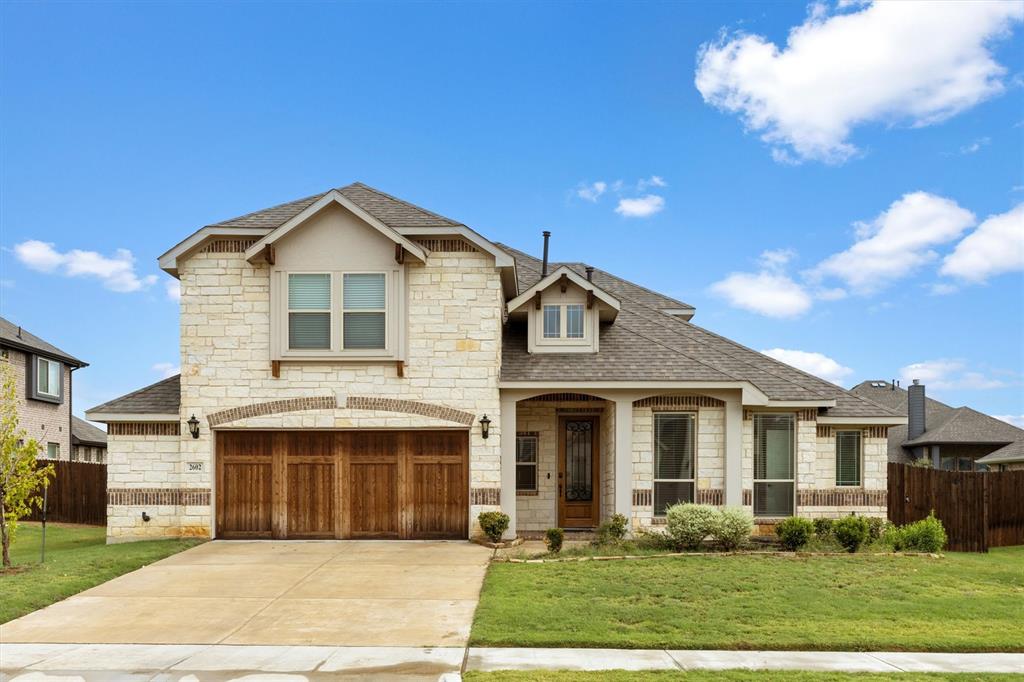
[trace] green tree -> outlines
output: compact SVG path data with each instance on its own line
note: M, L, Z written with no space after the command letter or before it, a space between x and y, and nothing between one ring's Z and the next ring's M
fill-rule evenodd
M33 439L25 440L25 430L19 429L14 372L7 358L0 360L0 528L0 539L2 543L2 562L4 569L11 566L9 548L17 529L18 521L30 513L33 506L41 507L42 501L40 490L48 484L54 470L52 465L39 466L36 461L42 446Z

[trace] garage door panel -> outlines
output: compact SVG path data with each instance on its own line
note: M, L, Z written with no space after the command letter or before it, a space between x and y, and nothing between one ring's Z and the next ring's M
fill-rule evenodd
M349 517L350 531L353 537L372 537L395 536L399 535L398 467L397 462L352 462L349 466Z
M316 463L296 462L290 457L287 469L287 534L289 538L330 538L335 536L335 510L336 498L334 465L332 461Z
M413 462L413 536L420 538L455 537L465 537L468 523L467 512L467 486L465 478L465 469L461 461L451 462Z
M222 502L219 526L224 537L270 537L272 529L272 470L270 458L266 456L261 463L252 458L247 461L237 461L225 460L222 466L217 499Z

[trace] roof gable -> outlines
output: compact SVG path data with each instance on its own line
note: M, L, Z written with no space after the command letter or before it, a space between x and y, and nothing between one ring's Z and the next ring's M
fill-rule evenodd
M157 416L177 421L181 397L180 375L175 375L87 410L86 417L96 421L118 420L109 417L121 415Z
M606 305L610 310L610 314L602 315L602 320L607 321L614 319L621 307L620 301L588 280L563 265L556 268L546 276L522 292L508 303L507 308L510 313L530 302L535 295L563 281L570 282L589 294L592 293L594 297Z

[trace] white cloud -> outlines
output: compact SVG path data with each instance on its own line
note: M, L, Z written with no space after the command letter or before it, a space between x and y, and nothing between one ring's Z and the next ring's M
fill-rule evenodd
M816 160L841 163L859 151L848 139L854 128L870 123L908 123L919 127L942 121L1004 91L1005 68L996 62L988 48L993 39L1006 37L1012 24L1024 19L1024 3L978 0L971 2L879 2L853 12L830 13L824 4L815 3L805 23L792 29L784 46L779 46L758 35L723 33L718 41L701 45L694 82L706 102L743 118L747 129L760 132L763 140L772 146L776 161Z
M732 273L722 280L713 284L710 291L726 300L732 306L774 318L787 318L798 317L811 308L812 304L811 296L798 284L784 274L767 271L756 273Z
M940 296L949 295L957 292L960 289L954 285L946 283L933 283L929 288L930 293L933 295Z
M165 281L165 289L168 299L176 302L181 300L181 285L179 280L176 279Z
M576 190L576 194L578 197L591 202L596 202L607 190L607 183L603 181L598 181L588 184L581 183Z
M759 262L764 269L775 271L780 271L796 256L796 252L792 249L776 249L774 250L767 250L762 253L759 258Z
M649 194L639 198L624 198L620 199L616 208L615 212L625 217L648 217L664 209L665 202L664 198L653 194Z
M70 277L93 277L101 281L105 288L118 292L132 292L147 288L157 281L156 275L148 275L140 278L135 271L135 259L131 252L125 249L117 249L113 257L104 256L94 251L73 250L63 253L56 250L54 244L37 240L29 240L14 246L15 256L26 266L40 272L51 273L61 269L64 275Z
M987 376L981 372L967 369L964 361L949 359L938 359L909 364L900 369L900 377L906 386L916 379L930 388L937 390L963 389L984 390L1005 387L1007 382Z
M821 353L779 348L761 350L763 354L836 384L840 384L844 379L853 373L852 369L844 366L833 359Z
M957 238L975 222L974 215L951 200L923 192L913 192L905 195L870 222L859 222L854 225L857 239L853 246L826 259L808 273L813 282L832 275L842 280L857 293L866 294L874 293L896 280L911 275L915 269L939 257L932 247L949 242Z
M1020 415L991 415L995 418L1001 420L1019 428L1024 429L1024 414Z
M153 365L152 370L161 374L162 378L168 378L180 374L180 366L178 366L168 362L161 362Z
M1024 270L1024 202L1006 213L989 217L958 244L953 252L946 257L940 270L942 274L973 282L982 282L992 276L1011 271Z
M637 183L637 190L641 192L646 190L651 187L663 188L668 186L667 184L661 176L653 175L646 179L640 179Z
M991 139L988 137L982 137L967 145L962 146L959 152L963 155L968 155L973 154L979 151L984 147L991 143Z

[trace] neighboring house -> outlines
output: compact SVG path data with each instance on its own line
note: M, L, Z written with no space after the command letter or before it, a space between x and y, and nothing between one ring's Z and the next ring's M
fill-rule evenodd
M581 263L547 263L543 260L491 241L459 223L358 183L201 228L160 257L160 267L181 281L181 374L91 409L88 418L109 424L108 540L187 534L228 538L468 537L481 511L502 510L511 517L509 536L553 527L590 528L620 512L637 528L663 522L666 506L682 500L747 507L765 524L788 515L886 514L886 430L906 422L904 415L691 324L695 308Z
M72 415L72 432L71 436L72 446L71 460L76 461L102 463L106 462L107 435L105 431L88 422Z
M39 457L57 460L69 460L72 450L72 373L88 364L68 354L8 320L0 317L0 353L9 360L15 373L18 408L19 427L26 431L26 436L39 442L42 448Z
M986 471L996 467L1000 469L1024 468L1024 430L968 407L955 408L926 396L925 386L916 380L908 389L901 388L897 382L871 380L862 382L849 391L854 394L885 406L909 417L907 425L890 428L888 438L889 461L901 463L911 463L922 458L928 458L934 468L946 470L973 471Z

